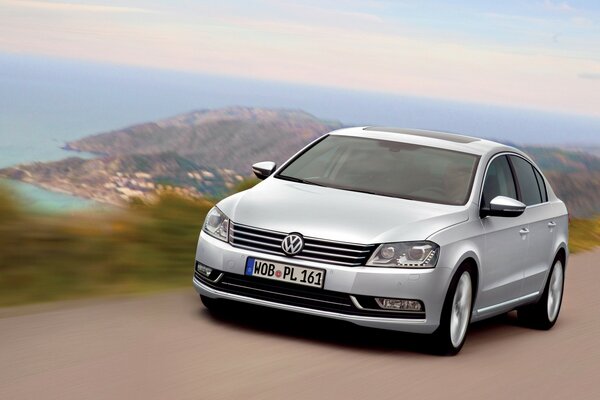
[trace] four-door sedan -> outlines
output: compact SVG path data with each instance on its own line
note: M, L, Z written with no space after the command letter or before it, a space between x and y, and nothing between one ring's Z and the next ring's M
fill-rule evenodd
M568 212L532 159L517 149L487 140L439 132L379 127L340 129L315 140L279 168L272 162L255 163L253 170L263 183L222 200L208 213L198 242L193 283L208 309L217 309L225 299L342 320L365 326L433 335L435 348L443 354L455 354L463 347L469 323L517 309L519 318L538 329L549 329L555 324L561 307L565 269L568 256Z

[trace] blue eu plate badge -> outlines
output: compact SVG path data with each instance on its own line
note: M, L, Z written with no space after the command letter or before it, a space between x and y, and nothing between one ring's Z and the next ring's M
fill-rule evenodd
M252 257L248 257L246 263L245 271L245 275L253 275L254 261L256 260Z

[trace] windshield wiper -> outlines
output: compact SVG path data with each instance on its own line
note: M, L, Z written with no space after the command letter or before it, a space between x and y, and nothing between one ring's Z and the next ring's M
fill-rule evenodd
M304 179L289 176L283 175L276 175L276 177L285 180L312 185L318 186L327 187L326 185L322 184L312 181Z
M361 193L376 195L381 195L386 196L385 194L372 191L355 188L348 187L344 186L336 186L334 185L329 187L342 190L344 190Z
M364 189L350 187L341 185L337 185L333 184L331 185L327 185L319 183L309 180L290 176L282 175L275 175L275 177L285 180L312 185L324 187L355 192L368 194L389 197L404 199L409 200L416 200L409 197L404 197L389 193L381 192L377 192Z
M284 180L318 186L350 191L369 194L378 195L382 195L387 196L384 194L371 191L348 187L344 186L332 185L327 185L319 183L309 180L290 176L282 175L276 175L276 177Z

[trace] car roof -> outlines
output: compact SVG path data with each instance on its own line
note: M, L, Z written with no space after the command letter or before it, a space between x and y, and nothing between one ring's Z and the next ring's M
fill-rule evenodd
M368 126L366 127L356 127L339 129L330 133L332 135L350 136L386 140L396 141L440 148L474 154L481 156L490 153L496 153L502 151L509 151L521 154L523 153L510 146L484 139L441 131L388 127Z

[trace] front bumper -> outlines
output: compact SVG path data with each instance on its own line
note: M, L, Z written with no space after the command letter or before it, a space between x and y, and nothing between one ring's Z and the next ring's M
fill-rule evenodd
M198 244L196 260L212 268L223 272L225 276L243 283L246 258L251 257L291 264L326 269L326 275L323 296L330 294L346 295L353 302L347 310L338 310L334 307L316 307L310 302L303 303L282 301L280 296L259 295L253 294L259 292L233 290L223 285L215 284L206 280L202 281L196 274L193 283L198 293L208 297L226 299L351 322L363 326L417 333L432 333L439 325L440 316L451 269L437 267L433 269L414 270L391 268L339 266L262 253L255 251L237 248L229 244L218 240L202 232ZM422 300L426 314L417 318L400 313L380 311L376 313L362 310L355 300L363 296L371 296Z

